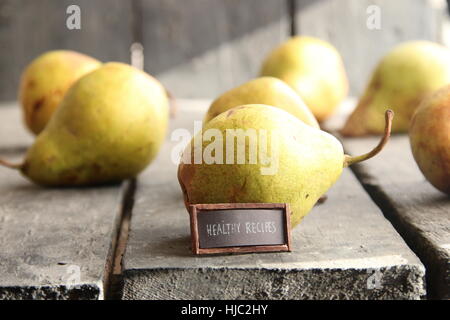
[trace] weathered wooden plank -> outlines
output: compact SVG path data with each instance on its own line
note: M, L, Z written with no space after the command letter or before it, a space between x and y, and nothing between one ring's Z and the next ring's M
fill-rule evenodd
M36 186L24 178L17 172L0 167L0 299L103 299L111 266L112 255L121 211L122 191L119 185L99 188L82 188L48 189ZM0 108L0 157L20 158L24 155L15 151L14 145L21 147L30 140L23 131L17 106ZM3 148L5 141L8 148Z
M92 56L103 61L120 61L129 62L129 49L132 42L132 14L130 1L110 0L43 0L39 1L27 0L0 0L0 54L0 101L15 99L21 72L30 61L45 51L57 49L69 49L79 51ZM81 29L69 30L66 25L66 20L70 15L65 12L70 5L78 5L81 11Z
M189 215L184 207L182 196L176 177L176 164L171 161L170 155L177 142L167 141L155 162L139 179L132 216L130 236L123 262L124 268L124 280L123 299L303 299L307 298L324 299L368 299L417 299L424 295L424 268L366 193L349 170L345 170L341 178L328 194L328 200L315 208L293 232L293 252L199 257L193 256L190 249ZM207 101L184 100L179 102L180 109L178 115L171 124L171 130L178 128L193 129L193 121L201 119L206 109Z
M385 214L404 238L410 247L420 258L427 270L427 291L431 298L450 299L450 198L432 187L425 179L419 170L411 154L408 137L404 135L398 135L392 137L384 151L377 157L354 167L359 178L374 199L383 210ZM376 138L344 139L344 146L350 154L358 154L364 152L368 146L375 143Z
M224 91L255 77L258 73L263 59L270 50L289 36L289 16L285 0L249 0L245 1L233 0L224 1L218 0L192 0L188 2L182 2L175 0L142 1L143 43L145 50L145 70L158 77L175 96L182 97L213 98Z
M343 58L349 76L351 91L353 95L361 94L367 83L373 69L380 58L399 42L411 40L424 39L436 41L440 40L440 34L442 9L437 9L435 4L440 1L420 0L398 0L394 1L382 0L296 0L296 20L297 32L301 34L315 36L330 42L339 50ZM379 12L380 28L373 28L373 18Z

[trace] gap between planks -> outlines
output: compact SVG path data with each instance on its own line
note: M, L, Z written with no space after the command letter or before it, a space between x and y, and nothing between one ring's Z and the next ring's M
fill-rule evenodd
M370 175L365 172L361 165L358 164L351 167L352 171L375 204L379 207L386 219L390 222L412 251L416 254L426 267L425 277L427 290L427 299L440 299L439 290L435 286L442 276L439 268L435 267L435 263L441 259L434 250L427 250L425 255L423 250L418 249L418 246L424 248L428 247L433 249L433 245L427 237L423 235L421 230L414 226L412 222L402 218L398 209L391 199L382 188L378 185L370 183ZM420 241L416 240L420 237ZM411 232L412 229L416 232ZM443 249L446 249L444 245Z
M105 300L120 300L123 285L122 274L123 267L122 263L127 244L129 233L130 224L134 202L134 197L136 189L136 178L124 182L124 184L121 203L119 220L117 224L115 236L112 240L110 257L107 262L105 268L105 279L104 283L105 293Z

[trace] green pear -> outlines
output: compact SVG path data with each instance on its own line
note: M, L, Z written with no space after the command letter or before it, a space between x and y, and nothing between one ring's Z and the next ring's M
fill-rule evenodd
M412 41L398 45L379 62L364 93L360 99L356 108L347 121L341 132L344 136L359 136L373 134L380 134L383 130L383 122L379 119L386 105L391 106L396 115L396 120L391 131L398 133L404 133L408 131L412 115L422 100L436 90L445 85L450 83L450 49L436 43L425 41Z
M284 110L290 113L307 124L314 127L319 128L317 121L314 116L295 91L284 82L274 77L261 77L245 83L224 93L212 103L204 118L204 124L219 114L237 106L249 104L261 104L274 106Z
M264 62L260 74L263 76L271 76L276 77L284 81L292 87L300 96L311 110L318 121L321 122L333 114L337 107L347 95L348 91L348 82L342 59L339 53L330 43L316 38L305 36L298 36L290 39L271 52Z
M64 50L57 50L48 52L39 56L30 63L22 73L19 90L19 99L22 106L24 122L31 132L37 135L43 130L57 107L72 84L84 75L100 66L101 62L91 57L77 52Z
M450 195L450 86L445 86L423 101L414 114L412 118L409 134L411 148L414 158L423 174L430 183L439 190Z
M369 153L358 157L351 157L344 154L342 145L335 137L319 129L307 125L287 112L275 107L264 105L246 105L233 108L217 116L206 124L185 149L178 170L178 179L183 192L186 205L204 203L289 203L291 210L291 226L297 225L319 199L337 180L346 166L370 158L380 151L388 139L392 114L389 110L386 114L387 128L386 133L379 145Z
M165 136L169 113L168 98L162 85L155 79L144 72L123 63L108 63L78 80L68 92L48 124L29 149L22 165L13 165L1 160L3 165L19 169L22 174L37 184L49 186L78 186L111 183L134 177L146 167L156 155Z

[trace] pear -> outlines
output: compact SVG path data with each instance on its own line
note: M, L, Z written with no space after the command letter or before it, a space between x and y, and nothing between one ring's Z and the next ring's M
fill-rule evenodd
M271 52L264 62L260 74L263 76L271 76L276 77L284 81L292 87L301 97L320 123L333 114L337 107L348 94L348 82L342 59L338 51L329 43L316 38L305 36L298 36L290 39Z
M358 136L383 133L383 122L379 119L386 105L391 106L396 115L396 120L393 124L392 131L398 133L407 133L412 115L422 100L436 90L450 82L450 50L442 45L427 41L411 41L399 45L382 58L374 71L370 81L356 108L347 121L341 132L344 136Z
M414 158L423 174L430 183L439 190L450 195L450 86L445 86L423 101L414 114L412 118L409 134L411 148Z
M168 98L162 85L155 79L144 72L125 64L112 62L105 65L79 79L69 90L54 115L28 151L23 164L15 165L2 160L1 164L21 170L22 174L37 184L49 186L78 186L111 183L134 177L146 167L156 155L165 136L169 113Z
M319 199L337 180L346 166L370 158L379 152L388 140L392 114L389 110L386 114L386 133L378 146L367 154L357 157L351 157L344 154L342 145L335 137L319 129L307 125L289 113L276 107L258 104L238 106L219 115L207 123L184 150L178 169L178 179L184 195L185 205L204 203L289 203L291 210L291 226L297 225ZM232 134L237 133L237 138Z
M43 130L55 110L72 84L81 77L87 73L99 67L101 62L91 57L77 52L64 50L57 50L48 52L38 57L31 62L22 73L19 90L19 98L23 111L24 122L31 132L37 135Z
M261 104L274 106L284 110L290 113L307 124L314 127L319 128L317 121L314 116L295 91L282 81L273 77L262 77L254 79L226 92L216 99L211 105L204 118L205 124L219 114L237 106L249 104Z

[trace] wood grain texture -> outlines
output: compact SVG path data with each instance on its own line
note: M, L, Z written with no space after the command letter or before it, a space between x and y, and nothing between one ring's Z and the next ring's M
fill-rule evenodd
M351 94L360 95L368 82L372 71L381 57L397 44L403 41L422 39L436 41L440 40L440 21L443 10L434 8L431 0L398 0L394 1L384 0L326 0L322 1L310 0L296 0L296 6L297 10L295 23L299 34L319 37L332 43L339 51L343 57L345 66L349 77ZM366 22L372 11L367 12L368 6L376 6L380 9L381 29L368 29Z
M289 36L289 17L286 0L226 0L192 0L182 3L177 0L156 0L152 1L142 1L143 43L145 50L145 70L158 77L168 89L177 97L213 98L226 90L257 76L262 60L269 51Z
M70 188L54 189L38 187L21 176L18 172L0 166L0 299L103 299L110 271L113 249L121 211L122 191L119 185L99 188ZM0 157L21 159L23 156L22 148L29 140L20 121L18 106L0 107Z
M177 166L171 159L171 154L181 142L168 138L158 157L139 179L132 216L130 236L123 262L124 268L123 299L338 299L384 299L417 299L424 295L423 281L424 270L422 265L365 192L350 170L346 169L340 179L328 194L328 200L314 208L301 224L292 231L292 252L198 257L191 254L190 246L190 228L189 217L176 176ZM178 128L193 129L193 121L202 119L209 101L180 100L178 116L172 122L170 132ZM378 277L380 286L375 289L368 284L374 277Z
M0 0L0 58L0 101L12 100L16 98L20 76L25 66L33 59L44 52L57 49L69 49L78 51L92 56L103 61L118 61L129 62L129 49L132 42L132 23L131 2L118 0L39 0ZM69 30L66 26L66 20L69 16L66 12L67 7L73 4L78 5L81 10L81 30Z
M450 198L437 190L427 182L419 170L411 154L408 137L404 135L398 135L392 137L385 149L376 157L355 167L356 173L371 195L404 238L412 249L420 258L425 265L427 272L427 290L431 298L450 299ZM344 139L344 146L349 154L359 154L366 151L371 145L375 145L377 138L363 138L359 139Z

